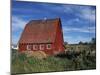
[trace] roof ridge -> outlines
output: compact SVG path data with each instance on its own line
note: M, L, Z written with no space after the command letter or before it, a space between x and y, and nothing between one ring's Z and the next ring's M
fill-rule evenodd
M56 20L59 19L57 20L61 19L58 17L56 18L46 18L47 21L48 20ZM32 19L34 20L30 20L30 22L33 21L39 21L46 20L44 19Z

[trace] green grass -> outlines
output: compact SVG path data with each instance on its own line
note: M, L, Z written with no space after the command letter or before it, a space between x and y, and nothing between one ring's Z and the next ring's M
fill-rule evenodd
M67 66L71 66L70 63L72 62L67 59L58 58L51 56L53 57L49 57L45 59L37 59L33 57L27 57L29 58L24 57L27 59L24 60L19 57L17 57L13 60L12 61L12 73L22 73L37 72L45 72L58 71L62 71L67 70L66 68Z
M67 71L82 70L95 69L96 67L96 55L94 54L92 54L91 50L89 54L88 52L90 51L88 50L82 50L80 54L81 55L76 56L78 57L73 56L74 51L71 51L65 54L55 56L51 56L44 59L37 59L33 57L26 57L26 55L24 54L20 54L15 50L12 51L12 56L11 71L13 73L30 73L41 72L45 72L60 71ZM70 53L70 55L67 54ZM69 57L71 58L68 58Z

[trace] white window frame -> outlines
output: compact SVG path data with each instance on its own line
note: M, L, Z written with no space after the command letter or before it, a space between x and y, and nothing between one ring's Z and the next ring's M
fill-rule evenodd
M52 44L47 44L46 47L47 49L51 49L51 45ZM49 45L50 47L48 47Z
M39 45L39 49L42 50L44 50L44 44L40 44L42 45Z
M31 45L27 45L27 50L31 50Z
M33 50L37 50L38 49L38 45L33 45Z

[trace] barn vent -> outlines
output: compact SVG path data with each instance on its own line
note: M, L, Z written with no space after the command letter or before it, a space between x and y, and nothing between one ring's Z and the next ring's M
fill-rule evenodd
M46 22L47 18L45 17L44 16L43 22Z
M44 19L45 20L47 20L46 16Z

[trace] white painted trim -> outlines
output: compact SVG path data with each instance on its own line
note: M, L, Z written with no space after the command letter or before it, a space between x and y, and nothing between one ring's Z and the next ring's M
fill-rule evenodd
M37 50L38 45L33 45L33 50Z
M40 44L42 45L39 45L39 49L42 50L44 50L44 44Z
M46 47L46 49L51 49L51 45L52 44L47 44ZM50 47L50 48L48 47L49 45Z
M31 50L31 46L30 48L31 45L27 45L27 50Z

